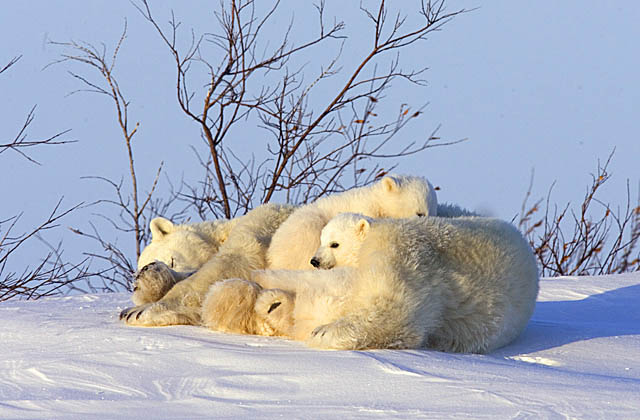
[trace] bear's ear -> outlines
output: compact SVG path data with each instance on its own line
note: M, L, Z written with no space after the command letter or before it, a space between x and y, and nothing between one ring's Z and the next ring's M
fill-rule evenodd
M366 219L362 218L357 222L356 227L356 233L359 238L364 239L370 227L369 221Z
M385 176L387 177L382 178L381 182L383 187L384 187L384 190L389 192L392 191L396 190L398 187L397 180L390 176Z
M169 220L162 217L158 217L153 219L150 223L150 228L152 236L152 241L155 240L160 239L167 235L175 230L175 225Z

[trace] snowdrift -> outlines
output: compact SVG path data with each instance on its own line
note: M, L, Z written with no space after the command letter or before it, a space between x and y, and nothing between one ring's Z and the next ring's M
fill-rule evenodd
M425 350L403 351L316 351L297 343L275 338L229 335L189 326L158 328L128 328L118 321L119 310L131 305L127 294L82 295L33 301L15 301L0 303L0 419L66 418L202 418L237 417L270 418L278 416L301 418L498 418L519 417L638 418L640 414L640 272L626 275L543 279L535 313L525 333L516 342L489 355L446 354Z

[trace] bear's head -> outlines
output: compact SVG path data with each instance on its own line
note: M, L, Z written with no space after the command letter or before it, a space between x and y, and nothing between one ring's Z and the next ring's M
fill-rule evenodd
M322 269L330 269L334 267L347 266L356 266L358 262L358 253L362 244L369 230L372 219L363 215L354 213L340 213L329 221L325 226L321 233L320 246L312 258L310 262L314 267Z
M380 202L382 214L377 217L396 218L407 218L415 216L436 216L438 204L436 193L431 183L422 177L399 175L384 176L375 187L378 191L377 197Z
M220 220L209 222L176 225L163 217L153 218L150 224L150 229L152 237L151 242L144 248L138 260L138 270L155 261L161 261L176 272L189 272L197 270L217 252L221 244L227 239L230 225L228 220Z

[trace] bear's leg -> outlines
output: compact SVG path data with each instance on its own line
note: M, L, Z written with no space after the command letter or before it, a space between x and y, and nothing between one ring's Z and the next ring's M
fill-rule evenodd
M146 304L124 309L120 314L120 319L129 325L138 326L156 326L179 325L199 325L199 316L193 311L187 311L183 309L193 305L185 305L185 301L195 300L199 301L199 297L192 294L186 294L181 302L161 299L160 301Z
M202 305L202 324L210 330L244 334L257 334L256 321L254 314L254 306L257 298L262 288L257 284L253 282L241 279L228 279L212 285Z
M230 278L247 278L253 268L263 268L263 266L254 266L252 261L244 255L234 253L225 255L217 254L199 270L188 278L177 283L157 302L125 309L119 317L128 325L145 326L160 326L185 324L190 325L200 325L203 301L211 285L219 281Z
M307 339L307 344L312 347L328 349L351 350L383 348L394 349L419 348L424 341L425 331L417 327L407 318L407 314L402 303L393 299L379 298L374 300L365 308L351 313L333 322L315 328Z
M359 342L360 329L347 316L331 323L320 326L314 329L307 340L307 344L312 347L324 349L349 350L363 349Z

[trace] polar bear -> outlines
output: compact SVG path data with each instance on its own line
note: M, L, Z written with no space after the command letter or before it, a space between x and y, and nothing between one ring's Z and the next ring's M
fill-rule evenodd
M183 324L199 325L202 300L209 287L217 281L235 277L247 278L248 274L254 269L299 267L313 269L310 261L317 247L322 228L333 215L345 211L360 211L375 217L392 217L425 216L437 212L437 199L434 190L426 179L413 176L394 175L385 177L371 185L357 188L319 199L315 203L303 206L294 211L294 206L269 204L260 206L239 218L229 233L228 239L221 245L217 253L192 275L176 284L158 302L151 302L121 311L120 318L130 325L153 326ZM162 278L174 276L174 272L165 264L158 262L151 269L147 269L150 278L156 278L163 284L168 282ZM288 263L282 262L285 256L289 259Z
M201 302L210 285L225 278L248 276L252 270L266 268L266 251L274 232L296 207L290 205L264 204L235 219L226 239L220 246L215 254L194 273L181 281L176 281L173 287L156 302L151 302L123 310L119 316L128 325L156 326L186 324L197 326L200 322ZM161 282L163 278L176 277L176 271L171 269L166 262L155 261L149 269L140 269L149 273L149 284L154 279Z
M267 253L268 266L272 269L310 269L311 258L320 244L320 233L328 221L339 213L348 212L357 213L376 218L404 218L414 216L433 216L437 214L438 208L437 196L431 183L422 177L397 175L390 175L367 187L358 188L321 198L311 204L300 207L284 222L276 232Z
M331 270L304 271L276 270L255 271L249 280L227 280L222 288L213 286L203 306L203 323L210 328L226 331L282 336L305 341L312 347L336 349L409 348L429 347L440 351L486 353L510 343L522 332L532 315L538 290L539 276L533 251L519 231L509 223L497 219L474 217L446 218L372 219L352 214L340 214L323 228L321 245L315 256L323 267L337 266ZM237 324L238 317L215 319L216 313L238 294L241 284L252 286L255 292L246 302L234 308L246 319L243 326ZM357 248L355 260L344 248Z
M150 221L151 242L144 248L137 261L137 270L134 274L132 301L137 305L154 302L162 298L175 283L186 278L201 267L217 253L221 244L225 242L238 219L228 220L224 219L197 223L181 224L176 225L169 220L159 216ZM166 270L160 269L160 262L165 266Z

